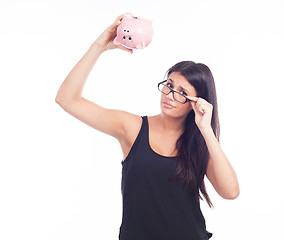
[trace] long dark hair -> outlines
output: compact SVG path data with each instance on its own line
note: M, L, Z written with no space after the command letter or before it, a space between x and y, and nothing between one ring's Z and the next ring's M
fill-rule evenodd
M185 129L183 133L176 142L176 148L178 152L178 164L175 173L171 178L176 178L186 186L190 186L196 200L196 201L203 200L200 191L210 207L214 206L213 205L206 190L204 182L204 177L206 173L208 163L209 153L204 139L195 122L195 114L193 110L188 115L185 122ZM190 84L194 87L197 93L197 97L201 97L213 105L213 110L211 124L214 133L219 142L220 129L219 126L218 109L216 91L214 79L210 69L205 65L201 63L197 63L190 61L182 61L171 67L166 74L167 78L174 72L178 72L187 79Z

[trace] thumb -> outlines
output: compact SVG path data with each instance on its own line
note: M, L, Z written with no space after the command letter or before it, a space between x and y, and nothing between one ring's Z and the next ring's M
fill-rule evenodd
M133 52L133 50L125 47L121 45L118 45L118 49L119 47L120 49L128 52L132 54Z

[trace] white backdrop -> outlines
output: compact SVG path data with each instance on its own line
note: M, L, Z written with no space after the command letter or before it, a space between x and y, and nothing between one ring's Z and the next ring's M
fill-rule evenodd
M55 102L57 90L67 75L87 50L96 37L122 13L130 12L135 16L153 19L154 36L152 43L146 49L135 51L133 55L119 50L112 50L102 55L90 75L82 96L105 107L124 110L140 115L153 115L159 113L160 94L156 87L169 67L181 60L191 60L208 64L215 78L218 96L221 128L221 145L238 175L241 193L237 200L223 200L207 182L207 187L215 208L211 210L205 202L201 203L208 230L214 234L212 239L222 240L257 239L284 239L281 229L283 221L283 157L283 96L284 12L283 1L267 0L212 1L208 0L152 1L94 1L88 0L0 1L0 109L1 113L0 136L0 240L26 239L33 240L117 239L121 218L122 205L120 187L122 151L116 140L89 127L62 110Z

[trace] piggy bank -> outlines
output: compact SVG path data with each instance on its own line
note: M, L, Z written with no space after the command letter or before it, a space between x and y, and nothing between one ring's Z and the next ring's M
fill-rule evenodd
M117 28L117 35L114 40L114 44L117 45L122 45L128 48L133 49L144 49L151 42L153 34L152 22L151 20L134 17L130 15L124 15L119 26Z

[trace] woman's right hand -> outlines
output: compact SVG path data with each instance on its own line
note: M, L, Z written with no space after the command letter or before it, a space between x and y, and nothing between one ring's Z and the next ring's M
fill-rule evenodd
M124 50L128 52L133 53L133 49L129 49L121 45L115 45L113 42L114 38L115 38L117 33L116 32L118 25L120 24L122 19L125 14L123 14L118 17L113 24L112 24L98 37L94 43L94 44L102 50L102 52L107 50L112 49L118 48ZM129 13L128 13L126 14L133 15Z

